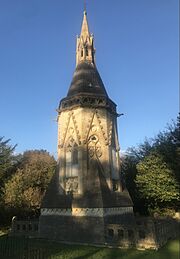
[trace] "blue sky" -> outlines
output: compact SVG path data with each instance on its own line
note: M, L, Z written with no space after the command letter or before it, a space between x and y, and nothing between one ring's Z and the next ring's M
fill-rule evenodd
M179 107L179 70L178 49L179 43L178 26L179 22L178 9L178 0L87 0L87 8L90 31L94 33L96 52L96 63L100 74L110 97L117 105L119 113L125 113L118 120L119 138L121 149L126 150L129 146L134 146L143 141L145 137L153 137L177 116ZM45 149L56 156L57 137L56 110L61 99L66 96L75 67L75 51L76 35L80 33L83 11L83 0L15 0L0 0L0 125L0 136L11 139L12 144L17 144L16 153L31 149Z

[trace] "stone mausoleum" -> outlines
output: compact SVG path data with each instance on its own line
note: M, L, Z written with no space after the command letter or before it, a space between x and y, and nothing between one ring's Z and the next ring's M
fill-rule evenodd
M122 183L120 169L119 145L117 127L117 117L119 116L116 109L116 104L109 98L102 80L98 72L95 61L94 36L90 34L87 19L87 13L84 11L81 33L77 38L76 49L76 68L66 97L60 101L58 112L58 163L56 173L47 191L42 204L39 229L41 236L63 241L86 243L105 244L113 235L113 229L108 226L111 224L118 223L124 225L134 225L133 205L128 192Z
M174 219L160 218L140 217L134 216L132 202L128 192L124 186L121 178L118 135L117 128L117 120L118 114L116 110L116 105L109 97L97 69L95 62L95 52L93 35L89 31L86 12L84 12L81 33L77 39L76 52L76 67L71 84L66 97L60 101L58 112L58 161L56 171L49 186L42 203L40 218L35 220L20 220L15 217L13 217L10 235L19 235L45 238L65 243L75 243L100 245L106 246L148 248L156 249L166 243L168 239L175 238L178 234L178 221Z

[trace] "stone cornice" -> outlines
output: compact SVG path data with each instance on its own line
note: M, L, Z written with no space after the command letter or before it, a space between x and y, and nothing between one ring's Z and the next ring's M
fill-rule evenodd
M126 214L133 213L133 208L131 207L115 207L113 208L69 208L65 209L53 208L54 209L48 208L42 208L41 211L41 215L46 216L77 216L100 217L117 215L121 215Z
M76 107L82 107L99 108L104 108L108 109L111 113L117 116L118 116L117 112L116 111L116 105L113 101L108 98L104 96L85 95L75 95L77 96L67 97L65 98L60 101L59 108L57 109L58 113L60 113L65 110L69 110Z

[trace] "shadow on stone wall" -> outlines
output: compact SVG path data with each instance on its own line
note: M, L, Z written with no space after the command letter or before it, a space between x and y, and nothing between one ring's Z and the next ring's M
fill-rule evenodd
M40 237L63 242L91 244L120 247L154 248L158 248L166 243L168 239L174 238L178 235L177 230L178 222L174 220L166 219L161 220L150 218L134 217L132 209L132 202L126 189L114 191L108 187L105 169L110 170L106 161L101 161L96 157L90 160L85 180L84 194L80 194L72 192L66 192L59 184L59 168L58 166L49 186L42 203L41 215L38 222L34 223L27 221L21 221L15 220L12 225L11 235L20 235ZM38 224L38 229L34 226Z

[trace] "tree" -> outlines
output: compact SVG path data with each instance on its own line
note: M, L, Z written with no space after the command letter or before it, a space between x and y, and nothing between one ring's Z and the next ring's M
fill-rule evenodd
M152 152L151 154L145 157L142 161L137 164L137 168L136 183L142 198L144 198L148 203L150 209L155 209L160 208L158 209L169 208L177 208L180 200L179 190L179 186L177 181L172 170L164 160L163 156L158 152Z
M132 148L128 149L128 153L122 162L122 169L126 180L126 184L128 189L130 193L135 206L135 211L146 212L147 207L152 208L162 209L166 207L176 209L179 202L179 196L177 195L177 191L180 186L180 173L179 175L180 167L180 118L178 115L177 123L174 122L170 125L168 125L166 130L158 134L155 138L151 139L147 139L141 144L136 148ZM161 192L158 193L158 187L159 189L161 184Z
M5 184L12 176L14 172L15 172L18 165L19 159L20 161L20 156L15 155L14 153L16 146L17 145L14 146L10 145L10 139L4 140L4 138L2 137L0 137L0 224L3 224L6 220L6 213L4 201L4 188Z
M0 189L4 183L5 179L7 179L11 173L18 160L17 161L17 156L14 155L14 152L16 145L12 147L9 143L11 139L3 140L3 137L0 137Z
M4 198L6 206L12 209L17 213L21 215L36 214L39 212L40 207L42 198L49 183L54 172L55 167L56 163L53 157L49 155L47 151L42 150L38 151L37 149L33 151L28 151L24 152L21 162L16 172L12 177L5 185L5 189Z
M158 134L154 142L154 149L158 151L163 157L164 160L172 170L174 174L174 176L179 183L180 184L180 136L180 116L178 116L177 119L177 123L174 122L170 125L168 125L167 130Z
M148 214L147 206L146 201L140 194L140 193L135 180L136 180L137 170L136 166L139 160L138 160L136 156L131 153L127 153L125 156L121 157L121 170L122 176L125 181L125 184L128 190L133 202L134 208L135 213L139 213L144 215Z

